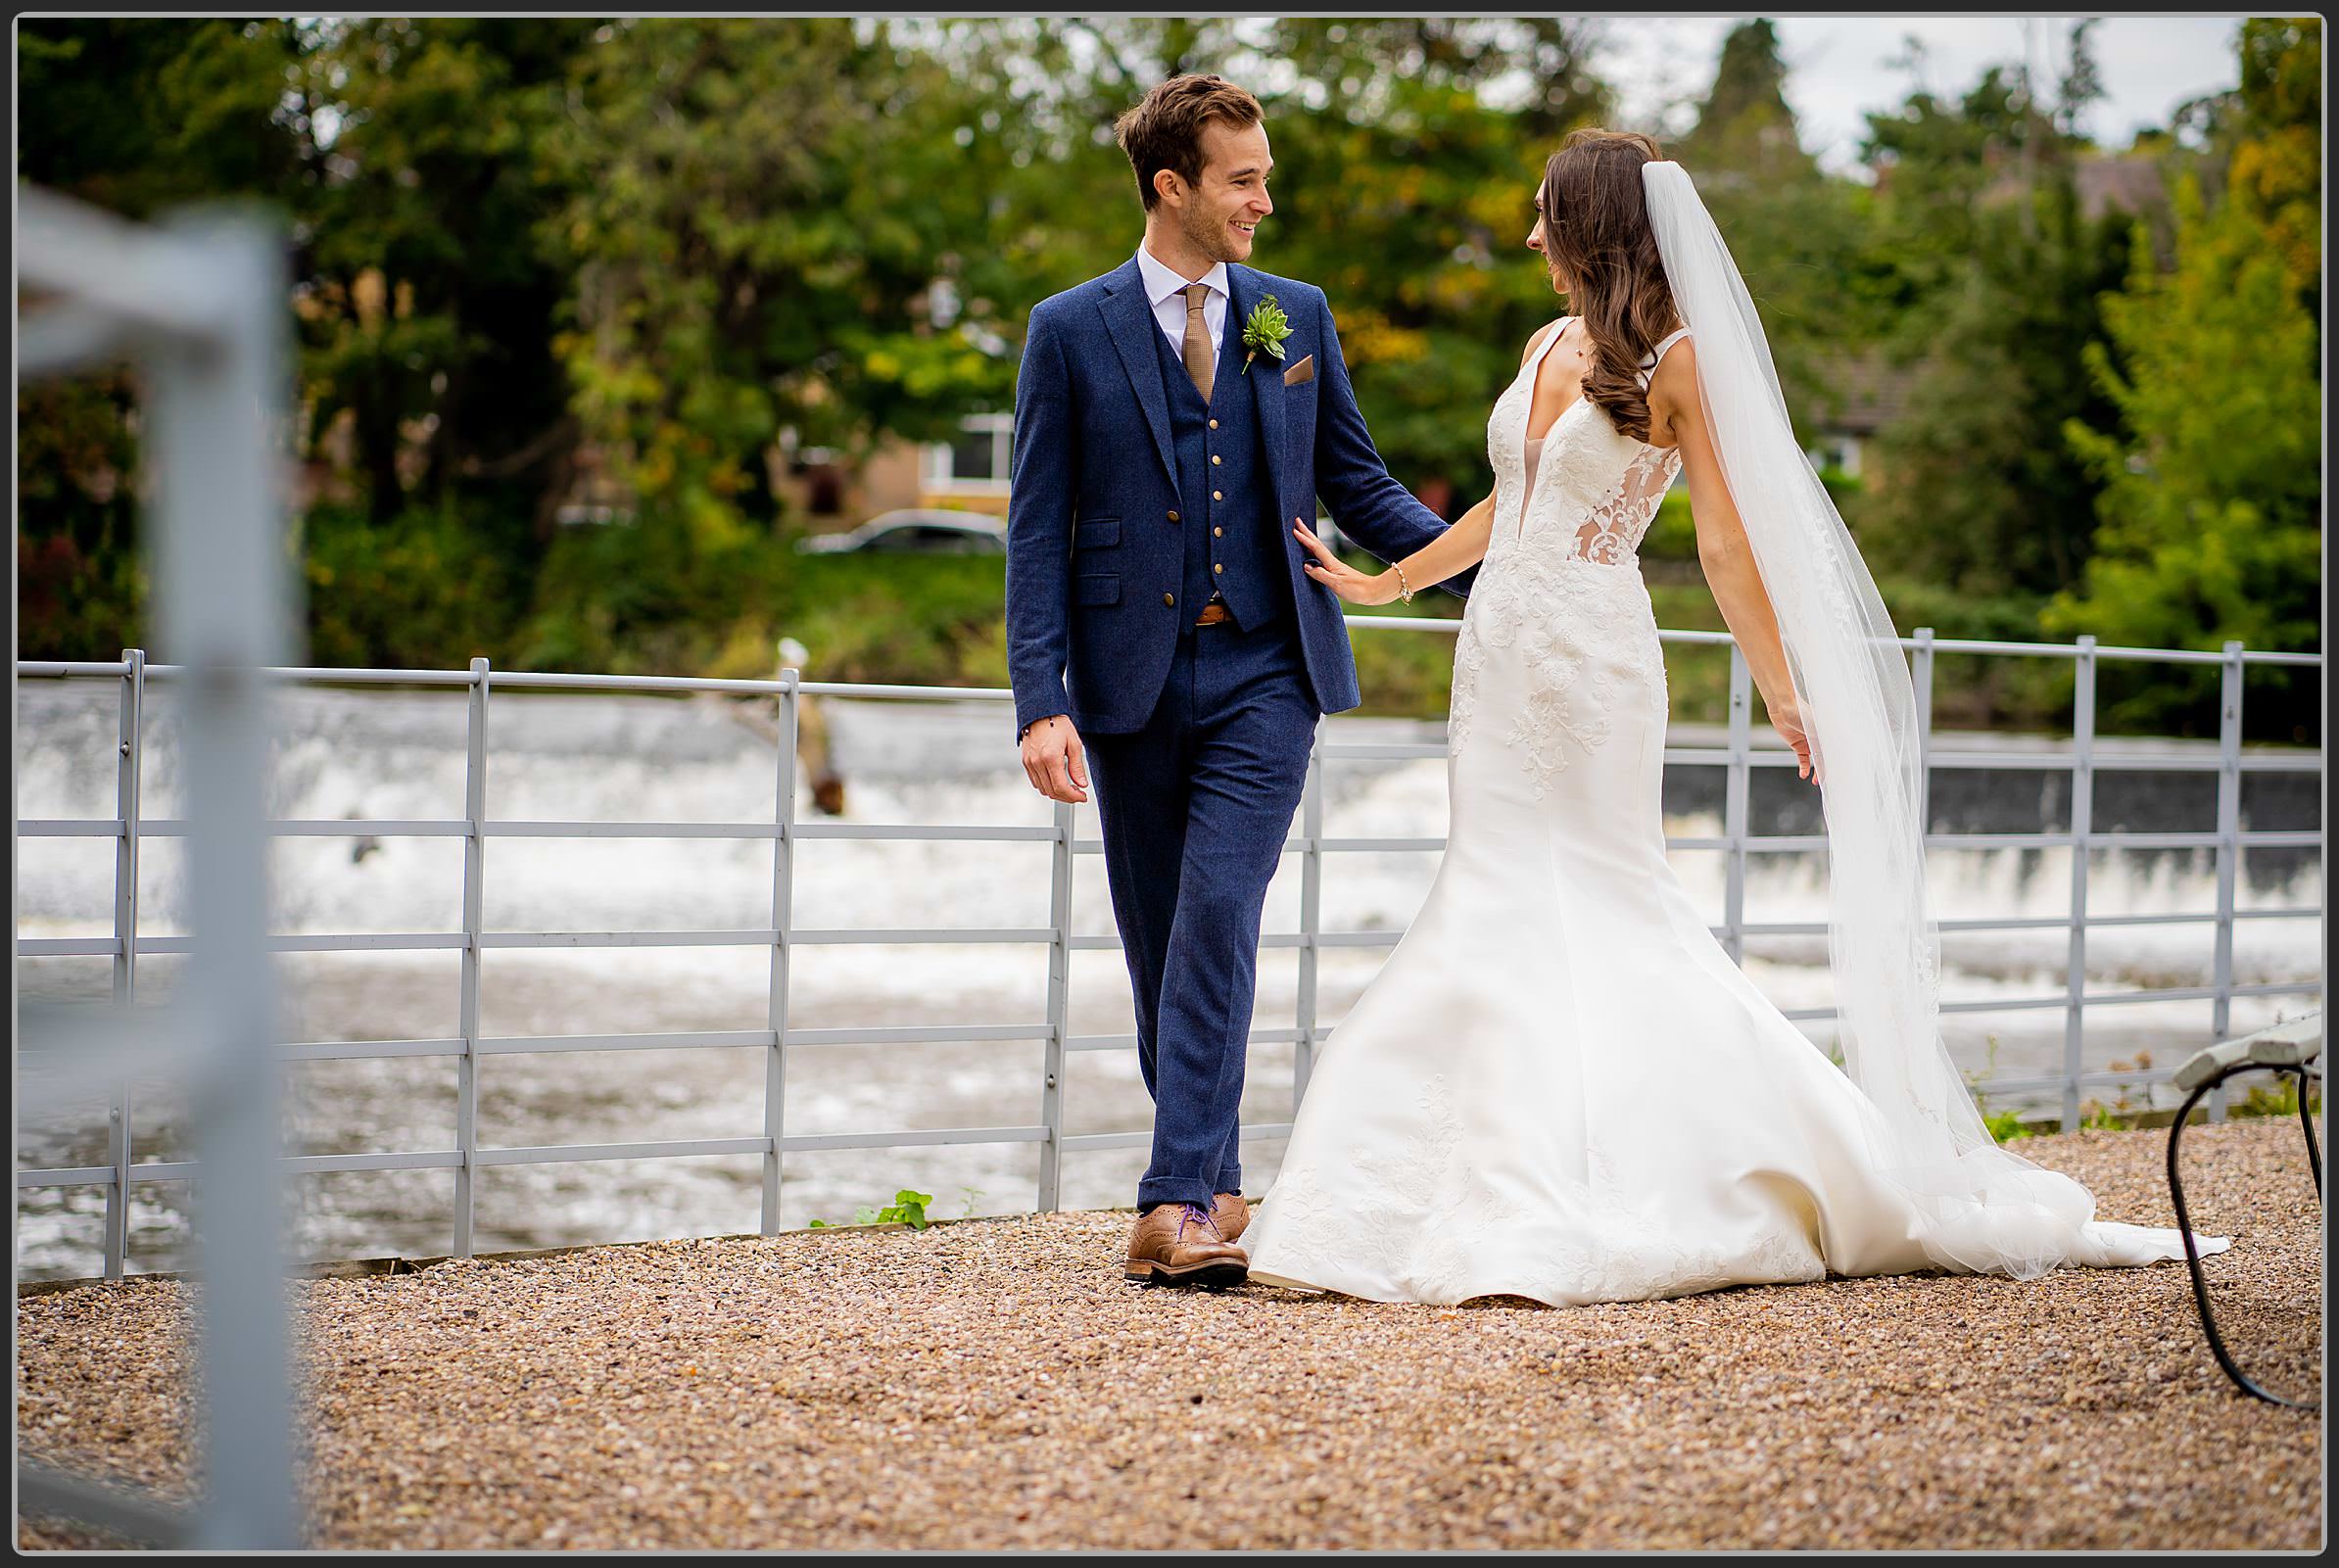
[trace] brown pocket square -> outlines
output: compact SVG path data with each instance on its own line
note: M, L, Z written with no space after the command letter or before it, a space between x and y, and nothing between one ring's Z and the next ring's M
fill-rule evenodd
M1313 357L1311 354L1285 371L1283 377L1284 384L1288 386L1301 384L1314 379L1314 368Z

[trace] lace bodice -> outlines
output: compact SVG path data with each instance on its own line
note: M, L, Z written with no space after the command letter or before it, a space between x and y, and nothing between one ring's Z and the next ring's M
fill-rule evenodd
M1514 748L1535 798L1544 798L1572 757L1592 754L1605 744L1622 685L1663 695L1666 675L1635 551L1679 469L1679 452L1623 436L1600 408L1579 395L1538 442L1526 434L1536 371L1565 327L1563 317L1494 406L1488 429L1497 479L1496 513L1488 551L1457 635L1448 736L1456 756L1469 743L1486 661L1494 653L1520 659L1529 675L1525 689L1515 694L1502 739ZM1665 350L1687 330L1669 335L1645 361L1644 383Z
M1531 464L1527 429L1537 373L1573 317L1561 317L1494 406L1488 425L1489 453L1496 477L1497 504L1490 557L1535 540L1535 549L1610 566L1636 561L1637 547L1680 470L1679 449L1655 447L1620 433L1603 410L1580 393L1544 434ZM1661 341L1644 362L1644 387L1667 349L1688 334L1683 327Z

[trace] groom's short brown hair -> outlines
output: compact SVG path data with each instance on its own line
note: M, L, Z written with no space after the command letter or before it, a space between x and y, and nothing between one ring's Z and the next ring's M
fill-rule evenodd
M1140 103L1121 116L1114 127L1120 144L1130 159L1144 207L1150 212L1160 202L1153 178L1162 168L1172 170L1190 185L1198 183L1203 165L1200 139L1204 126L1216 120L1240 130L1264 121L1263 108L1252 94L1215 74L1190 73L1167 79L1149 91Z

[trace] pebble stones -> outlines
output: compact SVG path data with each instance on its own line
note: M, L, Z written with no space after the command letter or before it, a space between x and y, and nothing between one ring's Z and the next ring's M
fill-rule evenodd
M1120 1276L1126 1213L1066 1213L901 1230L616 1246L517 1262L450 1261L415 1274L295 1282L303 1339L305 1490L314 1544L334 1549L1127 1548L2313 1548L2321 1513L2319 1417L2241 1398L2208 1355L2181 1261L2133 1270L2065 1270L2033 1282L1939 1275L1843 1280L1555 1310L1507 1299L1446 1308L1380 1305L1248 1286L1224 1293L1128 1290ZM194 1484L188 1332L200 1290L137 1278L18 1301L21 1451L186 1496ZM2184 1143L2197 1225L2238 1239L2207 1263L2229 1340L2253 1373L2284 1393L2320 1384L2320 1217L2294 1121L2267 1118L2194 1129ZM2104 1217L2170 1225L2162 1132L2078 1132L2024 1144L2027 1156L2089 1184ZM105 1545L85 1527L38 1517L18 1524L26 1548Z

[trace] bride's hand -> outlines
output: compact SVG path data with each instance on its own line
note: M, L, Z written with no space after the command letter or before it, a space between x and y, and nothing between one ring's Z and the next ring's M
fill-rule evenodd
M1359 572L1342 561L1302 523L1295 521L1293 531L1303 546L1315 558L1302 563L1302 569L1313 580L1327 586L1343 600L1363 605L1386 604L1399 596L1394 585L1388 582L1393 573L1368 575Z
M1795 753L1798 763L1798 778L1809 778L1816 784L1824 784L1824 778L1819 769L1814 746L1808 736L1798 705L1791 700L1782 705L1766 705L1773 726Z

